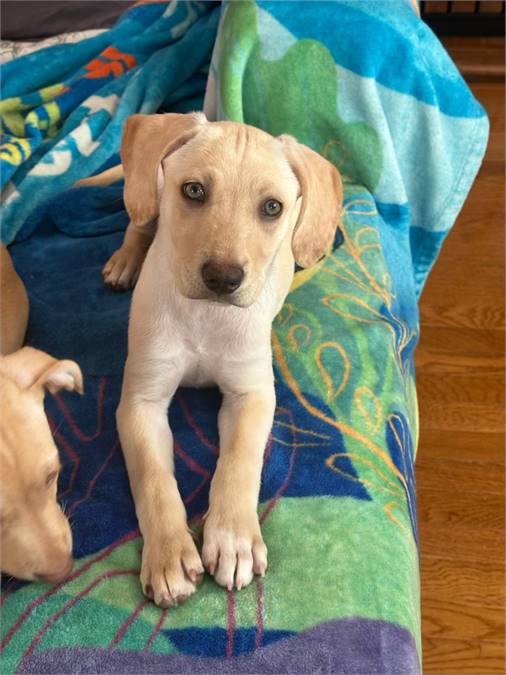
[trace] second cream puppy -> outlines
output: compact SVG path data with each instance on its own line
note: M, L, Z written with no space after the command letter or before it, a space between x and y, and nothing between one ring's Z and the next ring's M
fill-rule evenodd
M72 536L69 523L57 501L57 482L60 465L58 453L44 409L44 398L46 390L56 394L61 388L82 393L82 375L78 365L70 360L59 361L47 354L31 347L22 347L28 322L29 302L24 284L15 269L7 248L1 243L0 248L0 528L0 570L5 574L28 580L36 579L52 583L60 582L72 569Z
M304 268L313 264L331 247L341 210L342 192L340 176L332 163L288 136L275 137L247 125L229 122L208 122L203 114L135 116L127 120L122 143L122 160L125 179L125 201L131 220L121 255L143 260L149 224L159 220L135 289L131 308L128 354L117 421L144 544L141 574L142 590L162 608L183 601L195 591L205 566L221 586L240 589L251 582L254 574L263 574L267 566L267 553L256 512L264 451L273 420L275 401L270 337L272 320L279 311L293 279L294 259ZM202 562L187 525L185 509L174 477L173 440L167 417L168 406L179 385L206 386L217 383L224 397L219 415L220 455L210 489L209 509L204 524Z

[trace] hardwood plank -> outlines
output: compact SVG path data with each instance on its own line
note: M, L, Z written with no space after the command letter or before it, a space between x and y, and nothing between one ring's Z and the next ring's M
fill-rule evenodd
M442 248L442 253L448 250L448 259L445 263L445 267L439 266L438 276L445 277L447 273L458 272L468 288L478 288L487 277L485 273L489 266L498 266L502 263L497 250L504 242L504 234L497 229L503 225L503 208L497 204L501 196L488 191L480 196L484 203L478 206L473 198L466 210L466 215L454 225L457 230L452 230ZM468 269L476 269L478 265L481 272L481 277L469 277ZM504 175L492 177L504 183ZM488 230L484 230L484 223L487 223Z
M500 83L505 71L504 60L504 41L495 41L480 37L473 37L465 38L453 36L449 36L442 39L443 44L452 57L461 73L467 80L473 82L478 78L480 82L492 79ZM475 4L466 0L460 0L453 5L454 11L468 11L464 8ZM490 0L484 4L490 6Z
M496 372L503 367L503 359L499 354L493 355L455 355L453 358L450 354L442 355L435 349L431 351L420 348L416 356L416 365L417 371L424 369L428 372L439 367L452 368L454 372L475 368L485 373L492 373Z
M494 141L497 137L498 132L504 132L505 128L504 109L504 82L500 83L481 82L477 83L470 83L469 85L474 95L485 107L491 123L491 141L487 150L485 161L490 160L490 154L493 150ZM504 40L503 38L501 51L504 55ZM504 154L501 159L504 163Z
M420 536L423 658L425 675L465 673L505 673L504 648L504 328L505 321L504 132L504 79L500 82L473 81L469 86L487 111L491 126L490 138L485 159L457 222L448 237L423 293L420 306L421 337L416 356L417 379L420 413L420 441L417 462L417 487ZM492 65L504 70L504 39L454 38L444 42L450 52L477 72Z
M498 674L503 675L506 671L504 642L486 642L477 640L425 638L423 642L424 666L423 672L427 675L431 673L439 675L465 675L469 674L480 675L493 675Z
M500 198L503 190L504 183L503 179L504 155L499 155L498 160L492 155L498 139L491 139L485 160L478 174L476 181L470 191L466 201L464 202L465 210L460 213L457 224L464 223L468 226L464 229L454 228L453 232L457 233L453 236L458 240L462 240L474 246L481 242L490 247L492 243L488 237L483 237L483 230L479 227L484 218L493 218L500 217L504 211L504 204ZM499 226L503 223L490 220L488 226L500 236ZM493 164L498 171L490 172L487 168L487 158L494 159ZM470 248L468 253L475 253ZM475 224L474 228L469 226Z
M504 405L504 394L505 380L504 373L495 371L484 373L480 371L472 371L466 370L454 372L441 367L441 372L436 373L420 368L417 377L417 389L420 400L430 400L443 404L452 403L477 403L503 409Z
M504 496L504 475L503 466L490 463L479 463L463 462L457 459L449 460L437 460L433 458L428 462L421 455L417 460L417 488L422 494L425 489L440 490L447 492L457 491L466 493L470 495L479 494L492 494Z
M504 243L503 220L502 187L496 186L496 181L504 186L504 176L502 172L497 174L487 176L482 182L477 184L487 188L481 191L479 197L472 195L466 205L465 211L459 218L443 244L442 253L445 257L445 267L436 264L437 275L443 277L450 271L459 272L469 288L476 287L481 284L482 278L470 278L466 273L470 266L481 265L482 276L486 280L485 272L488 267L501 264L498 247ZM430 275L426 289L435 286Z
M475 562L456 560L444 560L422 556L422 589L430 589L432 597L453 599L458 598L467 605L477 607L503 607L505 598L505 584L504 565L480 560L478 568Z
M493 492L482 493L477 491L439 489L431 485L431 480L428 475L423 478L423 484L419 486L420 496L418 502L418 516L420 527L443 526L458 526L470 528L490 527L504 530L505 522L504 503L504 495ZM502 472L504 467L499 467Z
M494 335L489 336L472 333L467 336L460 332L452 336L452 342L471 344L475 345L475 340L485 337L493 338L500 349L504 342L504 304L494 288L498 282L489 278L488 284L478 290L470 288L469 293L462 294L462 284L455 274L453 278L449 275L447 292L444 297L441 291L435 294L430 304L426 303L421 306L420 313L422 324L420 335L424 345L428 327L434 326L481 329L499 331ZM476 274L480 271L470 270L470 274ZM491 271L490 276L494 276L494 271Z
M503 431L495 433L481 433L474 430L470 431L455 430L451 431L428 429L424 427L420 439L418 456L429 462L433 459L452 459L457 458L461 461L476 462L492 462L504 468L505 460L505 447Z
M422 327L420 346L417 355L418 360L423 362L421 352L435 352L438 356L446 358L451 362L460 362L464 364L470 364L469 359L484 359L485 364L493 357L498 367L502 367L502 362L504 351L504 335L503 331L491 329L478 329L460 328L456 329L452 327L427 325Z
M465 316L465 308L451 309L447 315L444 307L433 305L429 310L425 310L424 315L430 317L422 327L420 337L420 345L415 354L418 366L422 366L427 355L432 354L440 365L447 364L449 369L456 369L459 365L466 366L472 366L470 359L483 359L483 365L489 367L496 363L496 372L501 368L504 351L504 332L498 328L478 328L468 327L473 319ZM496 320L491 319L489 323L500 323L503 319L502 313L503 309L499 303L495 305L496 315Z
M475 565L479 571L479 560L483 558L488 563L496 563L502 565L504 561L504 531L496 528L486 527L471 530L465 527L451 526L432 526L420 530L421 548L424 560L428 557L451 561L466 561ZM422 599L422 605L434 595L431 589L425 587Z
M425 599L423 604L422 621L422 633L429 638L433 637L438 638L489 641L500 641L504 636L504 612L502 607L480 607L474 606L457 598L453 599L446 594L439 598Z
M420 402L420 412L421 426L425 429L434 429L480 431L487 433L500 433L504 428L504 409L492 409L489 405L453 403L443 406L439 403L430 401Z
M504 266L499 253L504 249L504 237L489 231L475 247L461 241L462 236L454 237L443 249L441 256L441 265L436 264L421 298L420 314L421 322L421 343L422 347L428 333L427 328L433 326L485 329L496 329L503 331L505 323L505 303L503 290L505 283ZM454 334L454 341L473 338L473 333L465 335ZM500 336L496 336L499 345L502 341Z
M504 130L500 132L494 131L493 136L492 143L490 147L490 151L488 151L487 158L482 165L480 172L482 176L486 177L499 176L504 176L504 158L500 148L504 147L505 134Z

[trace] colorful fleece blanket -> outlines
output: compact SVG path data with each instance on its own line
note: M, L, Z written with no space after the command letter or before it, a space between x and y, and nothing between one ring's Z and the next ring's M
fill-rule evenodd
M218 3L184 2L142 4L127 11L112 29L74 44L60 44L13 60L2 67L2 100L0 104L1 143L0 152L0 183L3 203L2 242L11 243L33 208L51 196L70 188L77 180L94 172L118 150L124 121L134 112L152 113L165 106L175 111L185 112L199 107L206 79L210 52L214 43L219 13Z
M337 2L235 2L222 6L218 36L186 80L202 82L199 70L211 61L205 104L208 117L242 120L276 133L291 133L335 162L345 178L344 219L332 252L313 268L297 272L291 292L272 329L278 409L265 454L259 510L270 563L266 577L239 592L226 592L209 578L185 606L161 611L142 596L138 577L141 543L114 420L125 353L129 295L116 295L101 285L100 268L120 242L127 221L119 185L60 192L76 178L114 159L120 136L91 134L95 145L86 156L73 144L69 178L31 175L33 168L47 163L57 144L27 170L21 166L10 181L21 196L24 180L40 186L44 198L29 205L13 196L5 212L9 236L23 226L11 251L31 296L29 344L80 362L86 378L86 394L80 401L69 395L47 397L47 411L64 463L59 492L72 518L77 565L69 579L56 586L6 581L2 596L2 672L71 673L419 673L421 660L419 587L414 463L419 430L412 354L418 338L417 297L443 239L462 204L485 150L488 121L436 38L421 21L412 2ZM168 414L175 438L176 472L191 523L198 533L218 450L216 418L221 398L217 390L179 390ZM215 6L192 8L197 14L163 56L211 30ZM161 17L191 9L171 2L158 10ZM102 108L101 125L117 130L114 114ZM143 82L151 66L149 58L136 70ZM165 88L157 102L169 101L174 91ZM153 42L156 23L142 35ZM131 9L137 18L154 6ZM85 115L76 129L93 126ZM129 89L118 95L117 112ZM9 94L29 96L13 86Z

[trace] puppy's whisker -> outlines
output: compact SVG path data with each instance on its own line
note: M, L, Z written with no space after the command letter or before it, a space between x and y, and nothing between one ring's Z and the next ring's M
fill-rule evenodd
M60 502L60 507L62 511L62 512L67 519L69 519L68 503L66 502Z

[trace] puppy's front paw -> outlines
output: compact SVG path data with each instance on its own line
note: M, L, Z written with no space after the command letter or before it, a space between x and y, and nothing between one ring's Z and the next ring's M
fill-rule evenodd
M159 606L163 608L180 604L195 592L202 579L204 570L198 553L190 533L186 531L170 535L166 534L145 540L142 556L141 581L143 592Z
M122 291L127 290L135 285L139 275L146 254L145 250L124 245L113 254L102 270L102 274L105 284L114 290Z
M235 516L213 513L212 508L206 519L204 527L204 541L202 553L203 562L206 568L218 584L232 590L234 586L238 590L250 584L255 574L264 575L267 568L267 549L263 541L256 512L246 516Z

